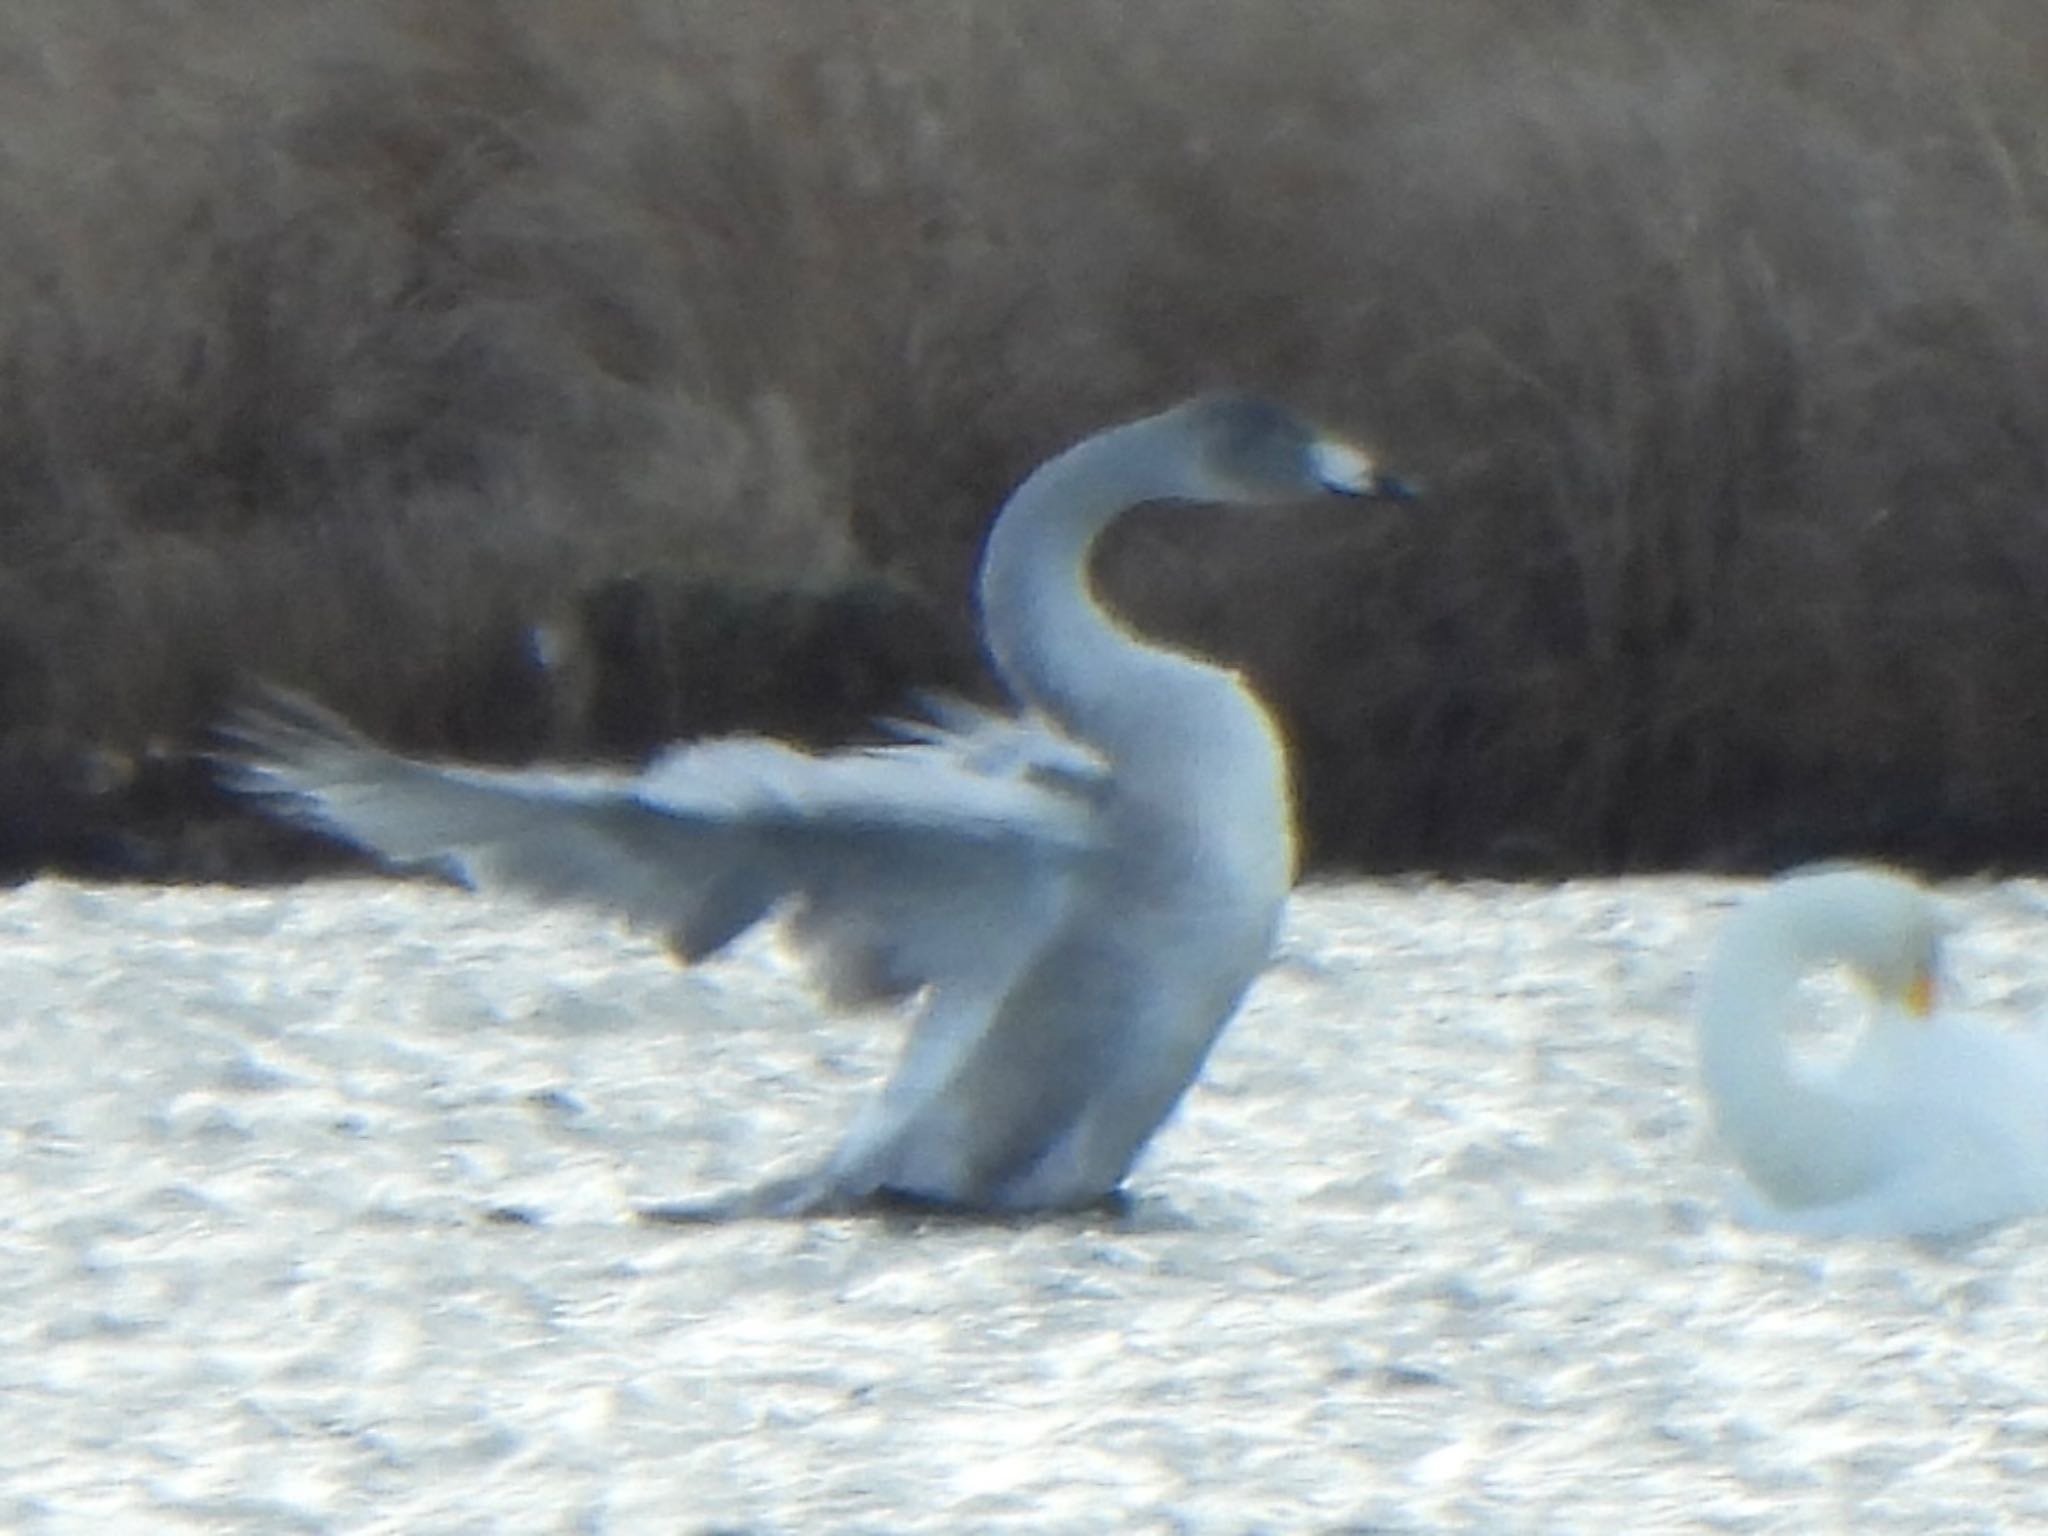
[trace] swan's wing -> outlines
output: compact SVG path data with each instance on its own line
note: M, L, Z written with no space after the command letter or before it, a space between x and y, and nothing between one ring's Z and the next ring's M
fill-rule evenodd
M791 896L788 930L831 999L848 1004L898 997L929 983L1007 973L1012 959L1035 948L1061 907L1068 878L1094 851L1095 822L1087 800L1021 776L997 776L966 764L942 742L815 756L766 740L739 738L680 748L656 761L641 780L641 795L664 814L750 834L740 846L774 876L772 900Z
M783 909L824 986L837 1002L878 1000L990 971L991 952L1022 955L1056 915L1068 876L1092 851L1093 820L1085 800L1022 776L972 772L937 738L902 747L813 756L765 739L732 739L673 750L640 774L477 769L413 760L374 745L333 715L301 699L276 694L231 722L227 778L237 789L269 798L279 810L403 864L445 858L475 884L606 907L663 932L686 961L712 953L774 909Z
M1108 766L1094 750L1066 735L1039 714L1011 715L991 711L957 696L928 694L921 699L922 718L900 718L887 723L910 746L901 750L932 749L973 774L1018 779L1090 798L1109 783Z

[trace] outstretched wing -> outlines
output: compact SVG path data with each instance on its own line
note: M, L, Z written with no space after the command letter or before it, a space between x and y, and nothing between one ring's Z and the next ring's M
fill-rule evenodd
M487 770L410 759L377 746L320 706L280 692L241 712L226 729L236 748L224 761L232 786L266 798L285 816L328 830L400 864L445 858L475 884L605 907L664 933L685 961L711 954L770 912L782 912L828 994L837 1002L879 1001L956 978L987 976L997 955L1026 953L1059 915L1068 878L1092 854L1093 818L1075 757L1068 780L974 767L967 736L937 728L904 745L815 756L763 738L733 738L672 750L643 772Z

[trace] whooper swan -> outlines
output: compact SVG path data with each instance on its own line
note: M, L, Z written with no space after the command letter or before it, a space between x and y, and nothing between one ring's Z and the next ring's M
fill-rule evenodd
M1749 902L1727 923L1710 962L1698 1005L1698 1039L1703 1083L1718 1130L1744 1175L1737 1213L1749 1225L1819 1235L1951 1235L2048 1207L2048 1036L1995 1029L1936 1011L1946 919L1929 892L1900 875L1866 868L1836 868L1786 877ZM1839 963L1871 992L1876 1014L1842 1066L1825 1074L1805 1069L1791 1057L1786 1035L1803 975Z
M1270 950L1295 868L1290 796L1281 740L1265 709L1234 672L1139 638L1097 604L1086 572L1096 537L1127 507L1162 500L1274 505L1330 495L1406 497L1366 456L1269 402L1235 396L1202 398L1083 440L1031 474L996 518L979 573L978 600L988 654L1023 708L1013 717L953 707L897 745L814 756L769 739L729 739L673 749L640 773L492 771L416 761L380 749L313 705L281 696L239 718L236 781L282 808L393 860L451 859L474 883L597 904L659 928L685 961L711 954L764 916L778 913L834 1002L924 997L894 1072L823 1166L712 1205L657 1208L673 1218L843 1210L883 1197L996 1213L1076 1207L1109 1197L1185 1091Z

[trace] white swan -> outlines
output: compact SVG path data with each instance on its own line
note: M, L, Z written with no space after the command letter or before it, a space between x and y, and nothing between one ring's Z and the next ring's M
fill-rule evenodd
M661 928L685 961L709 954L768 913L779 911L834 1001L926 996L894 1073L824 1167L714 1206L659 1208L673 1218L844 1209L883 1196L993 1212L1076 1207L1108 1198L1186 1089L1269 952L1294 871L1291 801L1281 742L1265 710L1234 673L1137 638L1096 604L1086 573L1096 536L1126 507L1159 499L1278 504L1327 494L1407 496L1364 455L1264 400L1206 397L1093 436L1042 465L1007 501L988 539L977 588L988 652L1027 712L1008 718L954 706L899 745L816 757L764 739L733 739L675 749L640 774L487 771L413 761L377 748L313 706L283 697L237 720L239 787L281 798L284 809L398 861L450 856L473 881L600 904Z
M1727 923L1708 967L1697 1011L1702 1082L1720 1135L1740 1166L1746 1185L1737 1198L1737 1215L1749 1225L1819 1235L1947 1236L2048 1207L2048 1036L1997 1030L1934 1012L1947 919L1929 892L1902 876L1867 868L1836 868L1786 877L1746 905ZM1850 1057L1832 1074L1805 1072L1790 1057L1785 1032L1802 975L1838 963L1873 993L1876 1016Z

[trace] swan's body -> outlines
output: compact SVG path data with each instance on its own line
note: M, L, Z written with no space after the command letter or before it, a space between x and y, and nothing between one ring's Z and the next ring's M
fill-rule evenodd
M1698 1007L1702 1081L1719 1131L1745 1176L1738 1213L1751 1225L1823 1235L1948 1235L2048 1208L2048 1036L1995 1030L1933 1011L1946 920L1929 893L1904 878L1877 870L1847 868L1787 877L1729 920L1710 963ZM1829 964L1842 964L1874 993L1876 1017L1850 1057L1831 1075L1802 1071L1790 1056L1785 1030L1802 976Z
M978 585L984 633L994 665L1025 708L1013 719L958 708L902 745L817 758L765 739L735 739L673 750L642 774L494 772L415 762L381 750L310 707L286 701L242 720L242 783L395 860L452 856L474 880L609 906L664 929L685 960L708 954L770 912L780 912L834 999L925 998L895 1072L822 1170L771 1185L715 1213L788 1213L850 1206L880 1195L997 1212L1072 1207L1107 1198L1180 1098L1269 952L1295 869L1290 797L1282 744L1264 708L1232 672L1140 640L1096 605L1086 573L1095 538L1126 507L1164 498L1259 503L1388 492L1366 458L1262 401L1204 398L1090 438L1040 467L1005 504L988 541Z

